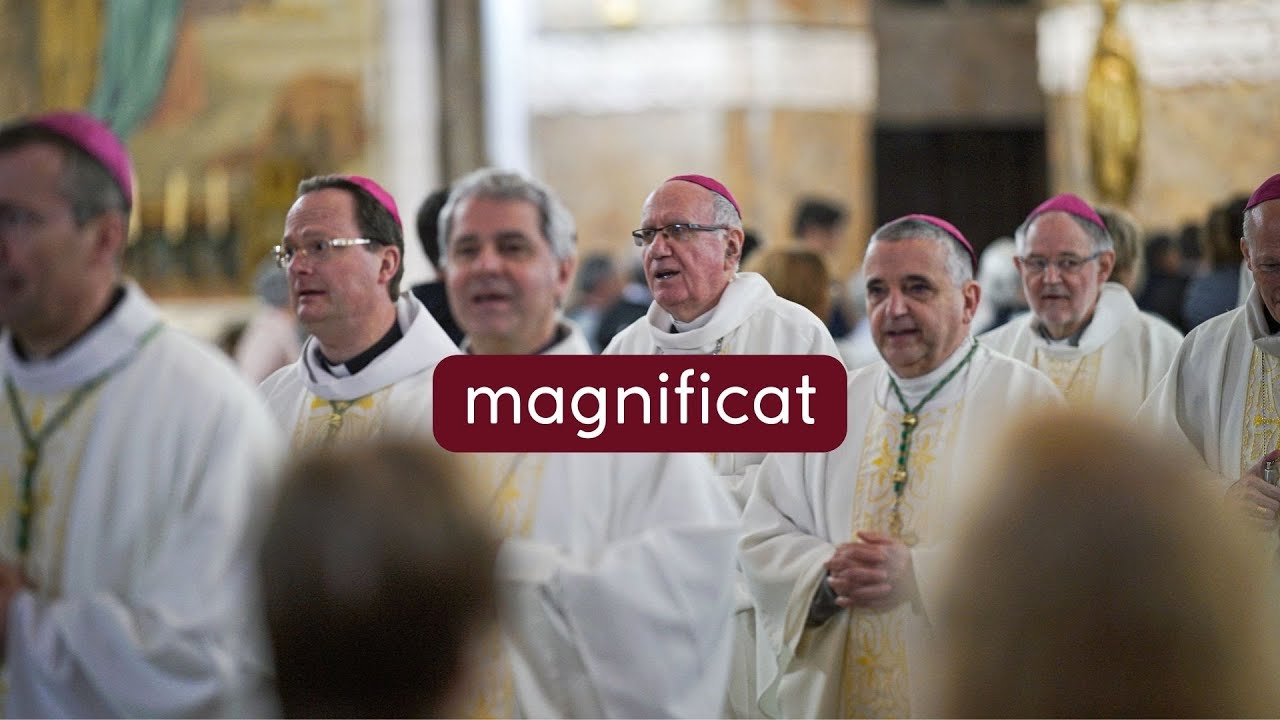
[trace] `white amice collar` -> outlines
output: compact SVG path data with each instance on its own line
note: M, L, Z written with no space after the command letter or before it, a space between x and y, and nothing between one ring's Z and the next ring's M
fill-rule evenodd
M1077 357L1089 354L1099 349L1114 337L1118 331L1137 316L1140 311L1132 296L1124 286L1114 282L1104 282L1091 317L1086 325L1078 334L1055 340L1038 331L1034 335L1051 355L1059 357Z
M655 302L651 304L645 320L651 337L659 352L680 353L709 353L731 333L741 326L751 315L776 295L769 283L761 276L755 273L737 273L724 290L716 306L707 313L688 324L688 329L683 329L679 332L671 332L675 319Z
M699 329L706 326L711 320L715 308L713 308L695 318L694 320L687 322L683 322L676 318L672 317L672 325L676 333L684 333Z
M326 400L354 400L386 387L433 366L446 356L459 353L458 349L434 320L424 306L412 295L405 293L396 302L397 320L403 334L399 340L357 373L349 374L343 365L330 368L320 361L314 336L308 338L303 348L302 360L297 366L304 385L316 395Z
M159 310L135 283L131 280L123 282L125 295L111 312L71 346L48 359L27 361L17 355L11 334L6 330L0 337L0 364L18 388L24 391L45 394L58 393L87 382L112 366L120 364L138 350L140 342L161 320Z
M966 337L955 351L935 369L924 375L913 378L902 378L889 367L888 374L897 384L908 404L914 406L966 358L975 341L971 335ZM929 404L944 403L960 392L956 389L963 387L963 378L958 377L952 379ZM899 400L885 381L886 407L899 409Z

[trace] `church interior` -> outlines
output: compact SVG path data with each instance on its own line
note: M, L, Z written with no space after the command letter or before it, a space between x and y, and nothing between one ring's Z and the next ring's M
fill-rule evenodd
M298 180L317 173L354 172L378 178L410 213L428 192L479 166L524 169L557 189L576 218L580 253L603 252L625 262L637 253L628 236L648 188L674 173L701 172L725 179L766 245L785 243L796 198L812 195L837 199L850 209L833 267L839 277L856 270L867 235L879 224L908 211L951 217L979 247L1010 233L1039 198L1065 191L1127 209L1147 232L1176 231L1280 168L1274 121L1280 116L1280 3L1263 0L425 0L0 0L0 105L6 118L56 108L89 108L126 137L134 157L138 197L127 258L128 270L177 323L211 340L253 312L253 271L277 241ZM413 228L406 226L408 283L431 277Z

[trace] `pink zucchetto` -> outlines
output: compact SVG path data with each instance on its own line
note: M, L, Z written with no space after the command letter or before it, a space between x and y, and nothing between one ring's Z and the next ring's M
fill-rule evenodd
M1070 193L1063 193L1052 197L1037 206L1027 217L1025 222L1029 224L1034 218L1042 214L1055 211L1064 212L1092 223L1105 231L1106 226L1103 220L1089 204L1079 197Z
M1271 200L1280 199L1280 174L1275 174L1270 177L1261 184L1253 193L1250 197L1245 207L1246 211L1260 204Z
M376 182L369 178L357 175L341 175L343 179L359 187L367 192L390 213L398 226L403 227L396 203L390 194Z
M60 111L37 116L18 122L19 127L23 125L40 127L57 134L78 147L102 165L115 181L124 198L126 210L133 206L133 193L132 163L127 149L113 131L101 121L91 115L81 112Z
M680 175L669 178L666 182L677 181L684 181L696 184L717 194L723 197L733 206L741 220L742 215L742 211L736 200L726 186L720 182L708 176L693 174L687 174L685 175Z
M902 220L917 220L931 224L952 236L965 250L970 258L973 271L976 278L979 266L977 253L974 248L964 235L951 223L938 217L925 214L911 214L898 219Z

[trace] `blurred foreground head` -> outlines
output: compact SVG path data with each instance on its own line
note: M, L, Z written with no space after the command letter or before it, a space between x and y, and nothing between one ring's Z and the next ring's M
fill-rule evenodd
M1113 419L1057 410L1024 423L1007 438L991 475L992 487L972 508L971 524L959 537L949 594L939 620L945 649L940 714L952 717L1087 717L1278 716L1276 687L1278 641L1272 577L1257 535L1245 539L1222 515L1222 496L1174 461L1175 454Z
M495 617L493 574L496 545L464 497L464 476L446 453L411 440L379 440L371 443L324 450L302 457L289 468L261 553L263 593L283 712L286 717L407 717L453 715L450 705L465 680L473 644L490 629Z

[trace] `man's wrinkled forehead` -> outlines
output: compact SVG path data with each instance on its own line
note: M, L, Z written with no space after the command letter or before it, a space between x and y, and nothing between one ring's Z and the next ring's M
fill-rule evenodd
M642 208L642 219L655 219L670 222L681 220L694 223L700 219L708 219L714 212L714 197L712 193L694 184L682 181L668 181L657 188L648 196Z
M1056 211L1051 211L1035 217L1027 229L1027 240L1029 245L1037 241L1067 241L1080 246L1086 253L1092 246L1092 241L1088 234L1075 218L1066 212Z
M928 279L946 275L946 249L939 243L927 237L910 236L895 240L875 240L868 245L863 264L863 271L868 284L875 280L886 282L897 282L910 277L916 277Z

